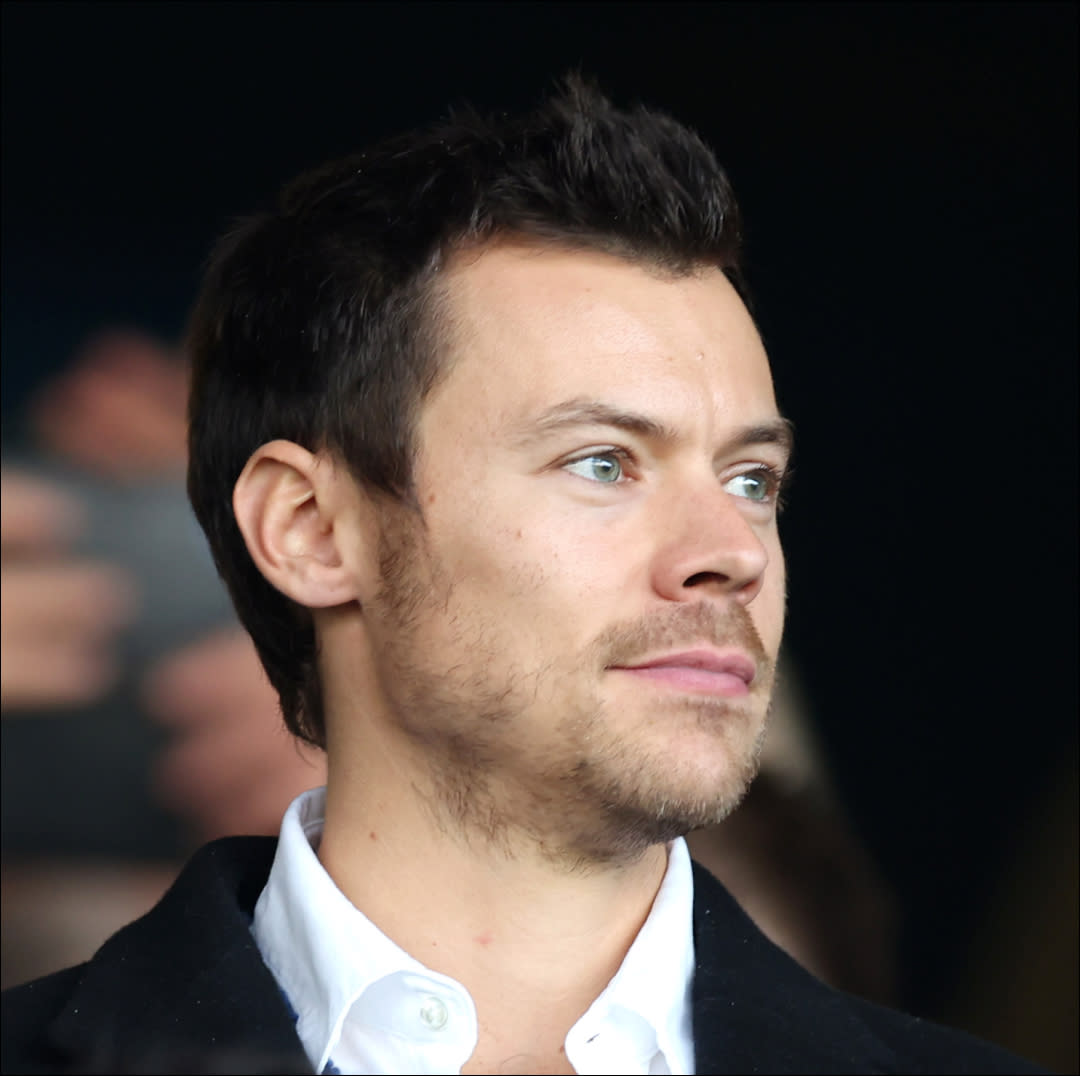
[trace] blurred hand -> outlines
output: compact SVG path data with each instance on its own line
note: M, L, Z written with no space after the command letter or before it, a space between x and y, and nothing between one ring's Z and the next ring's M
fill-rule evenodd
M113 566L70 556L69 545L80 529L80 507L52 484L6 469L0 478L0 710L26 710L87 703L104 694L117 677L118 667L112 648L117 633L130 619L134 611L134 584Z
M71 369L50 381L31 406L31 425L45 448L96 474L120 480L181 473L186 460L187 365L153 338L133 330L107 332L92 340L75 359Z
M162 659L147 677L144 696L150 714L172 728L176 736L156 767L156 788L161 801L189 821L199 842L237 833L277 835L284 811L295 796L326 781L325 754L301 744L284 728L276 693L269 684L249 636L239 628L218 632Z

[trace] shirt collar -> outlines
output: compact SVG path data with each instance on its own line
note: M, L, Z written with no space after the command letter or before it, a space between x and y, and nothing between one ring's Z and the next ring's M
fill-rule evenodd
M457 982L425 967L394 943L344 896L318 861L316 850L324 822L326 791L323 787L304 793L292 803L284 817L275 859L266 885L256 905L252 929L260 952L297 1014L297 1033L317 1072L322 1072L339 1041L352 1005L378 980L413 972L443 985L469 1010L461 1015L472 1021L472 1044L462 1061L475 1049L476 1014L470 996ZM651 1071L694 1072L690 992L694 969L692 922L693 878L686 842L680 839L670 846L667 870L649 915L614 978L567 1036L567 1052L578 1071L617 1071L588 1064L589 1041L602 1045L603 1063L610 1063L613 1039L635 1054L660 1052L665 1063Z

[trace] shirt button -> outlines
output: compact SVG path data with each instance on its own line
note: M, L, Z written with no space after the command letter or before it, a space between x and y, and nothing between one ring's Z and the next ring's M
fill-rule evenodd
M448 1011L444 1003L436 996L430 995L425 997L419 1011L420 1019L430 1030L437 1031L442 1029L448 1021Z

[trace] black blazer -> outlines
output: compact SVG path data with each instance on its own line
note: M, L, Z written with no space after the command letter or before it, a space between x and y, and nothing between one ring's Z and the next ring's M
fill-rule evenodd
M3 992L0 1070L6 1073L68 1072L121 1073L299 1073L312 1071L295 1032L293 1018L249 931L254 907L268 876L277 843L271 838L229 838L209 844L196 854L155 909L114 935L89 962ZM716 879L695 865L694 925L697 967L693 990L693 1022L697 1073L1016 1073L1045 1071L987 1042L839 993L821 983L765 938Z

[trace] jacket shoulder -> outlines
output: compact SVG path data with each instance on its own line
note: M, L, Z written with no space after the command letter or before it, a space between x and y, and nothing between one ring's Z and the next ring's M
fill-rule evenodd
M889 1045L903 1065L902 1071L916 1073L998 1074L1047 1073L1046 1069L995 1044L961 1030L866 1001L849 997L847 1001L862 1022L877 1036Z
M0 1071L7 1073L55 1072L63 1063L63 1057L47 1045L46 1029L65 1008L78 985L87 966L83 964L4 990L0 997Z
M1048 1071L998 1046L960 1031L846 994L820 981L775 945L756 926L717 880L695 863L694 927L696 967L692 996L695 1049L698 1072L841 1073L1040 1073Z

